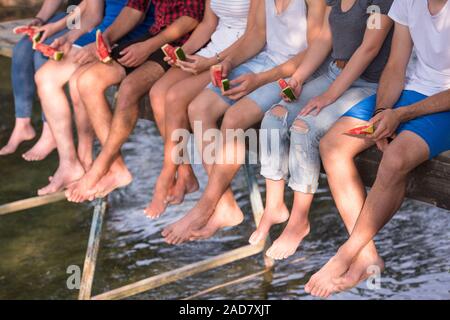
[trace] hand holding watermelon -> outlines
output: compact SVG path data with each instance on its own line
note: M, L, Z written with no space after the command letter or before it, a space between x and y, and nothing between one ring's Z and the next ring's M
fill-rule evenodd
M92 44L87 45L80 49L75 52L74 57L74 62L80 64L78 65L83 65L90 62L94 62L96 59L96 46L94 43L90 43Z
M38 31L38 28L33 26L20 26L13 29L13 33L16 34L21 35L25 35L29 37L32 42L38 42L40 41L42 37L42 33Z
M178 63L179 67L183 70L187 72L191 73L195 75L199 74L209 69L211 64L209 59L196 55L186 55L186 61L183 61L179 60Z
M48 38L52 36L59 31L55 23L49 23L47 24L46 24L37 28L37 32L41 33L41 37L39 41L39 42L43 42Z
M211 80L212 84L216 87L221 87L222 85L222 80L228 77L228 75L232 68L231 64L227 59L220 64L215 65L210 68L210 72Z
M288 82L283 79L278 80L278 84L282 90L280 96L281 94L282 99L287 102L292 102L296 100L300 95L302 87L296 79L292 78Z

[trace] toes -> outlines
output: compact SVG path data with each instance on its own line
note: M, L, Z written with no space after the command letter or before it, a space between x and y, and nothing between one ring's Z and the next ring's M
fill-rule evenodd
M252 245L256 245L260 243L263 239L263 236L257 229L251 236L249 239L249 243Z

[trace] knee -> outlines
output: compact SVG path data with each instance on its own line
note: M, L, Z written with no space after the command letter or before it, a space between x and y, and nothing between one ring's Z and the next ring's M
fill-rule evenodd
M166 99L167 88L161 84L160 80L152 87L149 93L149 97L151 102L151 105L154 110L160 108L160 106L164 105L165 97Z
M266 130L275 129L280 129L286 127L286 120L285 122L288 112L288 111L286 107L281 105L276 105L270 110L266 113L262 121L261 125L261 129L268 129Z
M394 182L396 178L403 177L408 174L408 165L406 159L398 149L388 148L383 154L383 158L382 158L378 172L378 179L383 183L387 183Z
M188 115L190 120L192 121L204 119L206 114L208 114L208 110L211 106L199 96L190 103L188 107Z
M54 82L54 77L53 79L54 74L44 65L43 67L38 70L35 74L35 82L39 92L41 92L41 93L46 90L50 90L55 87Z
M79 93L84 96L88 96L94 94L103 94L104 92L109 86L106 82L102 80L101 74L96 71L94 66L94 68L89 69L82 73L76 80L76 87Z
M331 134L327 134L320 140L319 144L319 148L322 159L325 161L328 159L334 159L338 158L341 154L340 146L337 140L337 139L338 138Z
M123 102L128 103L140 101L139 100L140 97L138 97L136 92L135 85L130 80L126 79L121 83L121 84L118 91L118 99L117 103Z
M238 114L238 112L234 111L237 109L231 108L225 114L221 125L222 129L240 129L238 125L238 123L240 119L240 114Z

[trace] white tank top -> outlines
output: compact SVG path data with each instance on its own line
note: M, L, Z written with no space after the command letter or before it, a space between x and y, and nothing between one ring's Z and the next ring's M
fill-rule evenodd
M216 29L212 35L210 43L203 49L199 52L197 54L208 58L214 56L229 47L243 35L247 26L247 21L250 4L250 0L211 0L211 9L218 18L218 24Z
M275 0L265 0L266 6L266 32L267 42L265 52L277 65L282 64L307 48L307 6L305 0L291 0L287 8L279 15L275 5Z

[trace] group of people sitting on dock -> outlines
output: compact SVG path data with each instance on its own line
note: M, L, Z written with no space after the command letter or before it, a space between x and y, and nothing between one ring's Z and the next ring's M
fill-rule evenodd
M65 190L67 199L74 202L94 200L131 183L133 178L121 154L121 148L133 131L139 116L139 103L142 97L149 96L156 124L164 141L163 167L145 214L154 219L162 215L168 206L182 203L186 195L200 189L188 157L178 146L187 143L186 138L174 137L180 129L192 132L202 155L214 146L214 161L203 161L209 180L199 201L182 219L166 227L162 233L167 243L176 245L213 236L218 230L240 224L244 217L229 186L245 160L246 144L238 139L213 140L203 133L214 128L225 136L228 130L247 130L260 123L260 161L267 188L264 216L249 241L255 245L264 241L273 225L287 222L284 230L265 254L275 259L285 259L294 254L310 230L308 215L318 186L322 161L332 194L350 237L322 269L313 275L305 287L306 292L321 298L351 288L370 276L370 266L385 267L372 239L396 212L404 200L408 174L416 167L450 148L450 4L447 0L84 0L79 5L81 28L68 30L65 24L72 14L55 13L63 1L47 0L31 24L43 32L42 41L66 53L61 61L47 61L32 49L32 43L25 37L14 49L12 73L17 122L8 144L0 150L0 155L12 154L22 142L36 137L30 120L35 87L45 115L42 135L36 145L22 157L29 161L43 160L56 147L59 157L59 167L47 186L37 191L41 196ZM383 154L375 183L368 194L353 160L358 154L376 144ZM109 46L112 63L102 63L96 53L95 34L100 29ZM186 54L186 60L165 56L161 48L167 44L181 47ZM353 128L373 124L375 130L362 138L344 134ZM104 93L113 84L118 86L114 110ZM295 192L290 213L284 199L285 183ZM295 98L281 92L278 79L285 79ZM93 159L94 138L100 140L101 150ZM73 135L72 114L76 123L77 146ZM227 89L219 81L230 78ZM67 83L73 112L65 89ZM174 161L175 152L183 161ZM410 64L413 53L417 58Z

